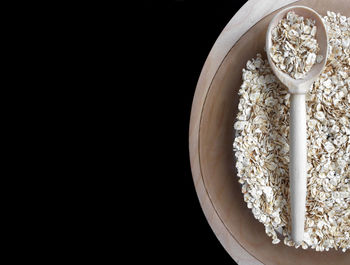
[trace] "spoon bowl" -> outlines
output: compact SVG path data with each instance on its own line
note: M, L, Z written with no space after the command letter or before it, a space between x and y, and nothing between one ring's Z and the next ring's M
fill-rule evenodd
M284 9L275 15L269 24L266 35L266 51L268 60L271 67L274 73L285 86L288 87L290 93L297 94L305 94L310 88L313 83L322 72L325 66L328 55L328 37L326 27L323 22L321 16L317 12L310 8L303 6L292 6ZM318 43L320 49L317 55L322 55L324 59L319 63L315 63L309 72L307 72L305 77L301 79L295 79L286 73L279 70L274 63L270 55L270 50L272 46L272 29L276 27L281 19L285 17L288 12L294 11L297 15L315 20L315 25L317 28L316 35L315 37Z

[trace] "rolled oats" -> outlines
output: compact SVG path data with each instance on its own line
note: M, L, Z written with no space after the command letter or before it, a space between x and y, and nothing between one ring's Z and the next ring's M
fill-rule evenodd
M329 37L330 53L324 72L315 82L306 97L307 113L308 174L306 212L304 240L301 244L302 249L312 248L318 251L328 251L333 249L345 251L350 248L350 95L350 18L329 11L324 18ZM289 93L274 76L268 63L259 53L255 58L247 62L247 66L243 71L243 82L239 92L240 100L238 106L239 112L234 126L236 133L233 148L235 152L237 173L248 208L252 209L253 216L264 224L266 234L272 238L272 243L277 244L282 241L289 246L300 247L291 240L290 231L290 216L289 175L288 171L289 157ZM300 18L291 13L281 25L287 29L291 23L302 25L304 34L314 36L317 30L312 21L307 20L302 24ZM296 49L292 41L284 47L285 50L274 59L283 61L284 55L290 56ZM291 39L301 33L295 25L288 33ZM322 60L317 56L309 55L304 59L312 62ZM285 70L295 72L295 66L286 65ZM278 38L278 29L273 35ZM294 64L296 59L288 59ZM311 41L311 37L302 37ZM280 231L280 237L276 231Z
M293 78L298 79L303 78L315 63L321 63L324 59L322 55L316 55L319 50L319 46L315 37L317 29L313 20L299 16L293 11L287 13L286 17L281 20L276 27L272 29L272 46L269 52L272 60L279 69L284 72L289 74ZM251 70L250 63L247 66L248 70ZM344 44L347 44L346 40Z

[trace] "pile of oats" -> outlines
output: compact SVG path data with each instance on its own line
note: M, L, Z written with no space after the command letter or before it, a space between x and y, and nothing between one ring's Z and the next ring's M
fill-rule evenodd
M329 34L330 54L325 69L306 96L307 105L308 163L307 197L305 231L304 240L300 246L304 249L311 248L317 251L327 251L332 248L339 249L345 251L350 248L350 67L350 18L328 11L324 19ZM256 219L265 225L265 230L268 236L272 237L272 243L277 244L284 236L284 243L289 246L299 247L290 238L289 179L288 167L289 163L289 94L274 75L267 61L259 53L255 58L247 62L246 69L243 69L243 83L239 91L240 98L237 117L234 127L236 132L233 148L235 152L237 172L247 206L251 209Z
M299 16L292 11L287 13L286 17L282 19L276 27L272 29L272 46L269 52L272 60L279 69L294 78L299 79L305 77L306 73L310 71L315 62L320 63L323 59L323 55L316 55L319 51L319 46L315 37L317 29L315 25L315 21L308 18L304 19L304 17Z

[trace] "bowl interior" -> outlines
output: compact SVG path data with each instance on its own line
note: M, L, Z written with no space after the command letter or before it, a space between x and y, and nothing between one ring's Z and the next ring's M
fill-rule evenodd
M256 220L244 202L236 174L234 156L232 148L234 134L233 125L237 113L238 97L238 91L242 82L242 70L248 60L256 56L259 51L266 59L264 50L266 30L269 22L278 10L257 23L246 33L240 39L232 48L217 71L208 92L203 108L200 125L199 139L199 153L202 176L209 197L217 213L231 235L250 253L265 264L309 264L327 265L334 264L341 265L350 264L350 251L344 253L340 251L318 252L311 250L303 250L285 246L282 242L277 245L273 245L264 230L264 226ZM346 1L313 0L315 1L300 1L295 4L309 6L324 16L327 10L341 13L350 17L350 8Z

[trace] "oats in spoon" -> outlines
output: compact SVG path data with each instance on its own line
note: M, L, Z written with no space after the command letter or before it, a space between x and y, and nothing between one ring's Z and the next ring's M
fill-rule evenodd
M306 73L310 71L312 67L315 63L320 63L323 59L323 55L317 55L320 49L315 37L317 29L315 25L315 21L298 15L294 12L290 10L287 14L272 31L272 46L270 52L271 57L276 66L282 71L288 74L295 79L300 79L305 77Z

